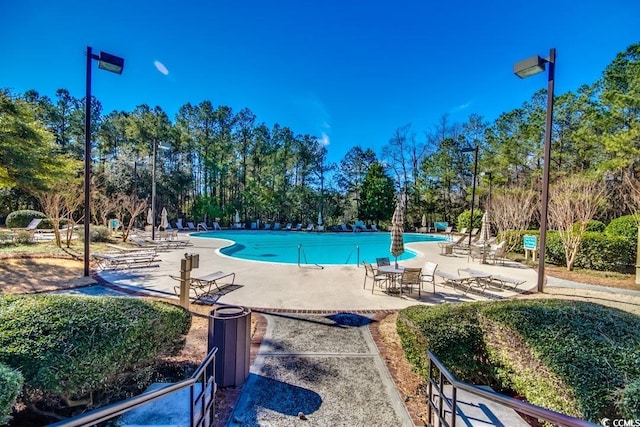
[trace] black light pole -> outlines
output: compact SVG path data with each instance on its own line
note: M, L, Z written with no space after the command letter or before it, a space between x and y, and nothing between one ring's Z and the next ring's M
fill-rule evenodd
M483 172L482 171L481 176L488 176L489 182L489 190L487 206L486 210L490 211L491 206L492 194L492 172Z
M90 188L91 166L91 78L92 60L99 60L99 68L118 74L122 74L124 63L124 59L101 51L99 56L92 53L92 48L87 45L86 76L85 120L85 142L84 187L84 253L84 277L89 276L89 264L90 252L89 248L90 240L90 221L91 217L90 206Z
M152 199L151 203L152 223L152 240L155 240L155 234L156 212L155 206L156 202L156 165L157 145L157 141L154 140L153 144L152 165L152 194L151 199Z
M478 155L479 147L477 144L474 148L469 146L460 150L464 153L469 152L474 152L474 165L473 182L472 189L471 210L471 214L469 230L469 240L468 244L471 245L472 237L473 223L474 207L474 203L476 186L476 182L478 161Z
M538 292L543 292L545 283L545 259L548 216L549 183L550 167L551 143L551 137L553 118L553 107L556 53L556 48L550 48L549 58L542 58L537 55L514 65L514 73L521 78L525 78L536 74L545 70L545 64L549 64L548 71L548 81L547 104L545 137L543 171L543 177L541 201L540 238L539 253L539 261L537 283L537 288Z

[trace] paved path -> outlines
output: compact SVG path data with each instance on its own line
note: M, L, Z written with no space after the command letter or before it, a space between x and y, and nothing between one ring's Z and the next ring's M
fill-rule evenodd
M365 315L343 313L330 315L310 315L266 314L268 327L261 347L228 425L233 426L296 426L301 425L324 426L414 426L366 326L373 320Z

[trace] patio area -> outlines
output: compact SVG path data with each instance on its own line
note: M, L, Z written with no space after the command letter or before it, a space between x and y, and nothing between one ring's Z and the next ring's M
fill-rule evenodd
M191 277L201 277L219 271L236 274L235 283L224 288L211 302L275 310L279 309L296 310L394 310L421 303L426 304L508 298L534 288L536 284L536 272L530 268L508 261L504 265L482 264L463 255L443 256L437 244L432 242L407 244L406 247L418 252L418 256L401 264L407 267L422 267L426 261L438 263L438 270L456 276L459 269L470 268L526 281L514 291L511 287L488 287L484 295L474 292L464 293L460 290L444 285L441 279L437 278L436 293L432 293L432 284L425 284L420 299L417 294L389 295L377 288L371 293L371 281L367 280L367 288L363 289L365 270L362 266L329 266L277 264L240 260L221 255L215 251L226 243L217 240L188 236L193 246L159 253L159 267L101 271L99 275L102 280L121 289L155 295L175 297L174 288L179 283L169 276L179 276L180 262L186 253L200 255L200 267L191 272Z

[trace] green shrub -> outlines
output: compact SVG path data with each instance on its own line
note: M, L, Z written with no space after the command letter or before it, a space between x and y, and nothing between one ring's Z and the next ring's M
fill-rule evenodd
M19 210L10 213L6 219L6 224L8 228L23 228L27 226L34 218L46 219L46 215L42 212L31 210ZM38 228L45 228L41 222L38 226Z
M618 271L622 272L626 271L629 266L635 264L635 258L636 248L629 240L621 236L610 235L597 232L586 232L583 237L574 265L576 267L601 271ZM566 266L565 250L559 234L554 231L549 231L547 241L547 261L559 265Z
M34 236L33 232L25 230L20 230L15 233L15 242L21 244L25 244L34 243Z
M464 227L470 228L471 210L465 210L458 216L457 221L457 228L458 230ZM474 209L473 228L480 228L482 224L482 220L483 212L479 210Z
M120 373L149 365L160 355L173 353L179 350L183 344L183 337L190 325L190 314L183 308L165 303L144 301L126 298L100 297L85 297L65 295L14 295L0 298L0 361L21 371L25 380L25 393L29 396L42 395L46 398L58 398L79 399L104 388Z
M8 424L11 418L10 416L17 397L22 388L23 382L23 378L19 371L17 371L1 363L0 364L0 426L3 425Z
M109 242L110 233L109 228L105 226L95 225L90 225L90 242ZM80 240L84 240L84 233L79 233Z
M588 419L595 422L603 417L640 419L639 393L640 377L640 318L619 310L584 302L556 300L513 300L432 307L419 306L402 310L398 318L398 330L406 353L424 377L427 371L425 357L415 357L430 348L451 372L461 380L483 384L498 384L500 388L509 388L522 395L531 403L570 415ZM479 382L474 371L479 369L485 375L493 375L487 382Z
M505 247L508 248L514 248L510 252L520 253L524 253L523 243L523 239L525 235L532 235L536 236L539 242L540 230L508 230L497 235L498 241L503 240L506 242Z
M637 245L638 230L638 226L636 221L632 215L628 215L626 216L622 216L613 220L609 223L605 229L605 233L609 235L622 236L630 240L635 245Z
M590 232L597 232L601 233L605 231L606 226L603 222L596 220L589 220L586 227L585 231Z

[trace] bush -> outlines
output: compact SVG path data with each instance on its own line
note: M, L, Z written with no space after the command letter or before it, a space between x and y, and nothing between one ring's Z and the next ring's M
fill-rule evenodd
M183 345L183 335L187 333L190 325L190 313L183 308L165 303L108 297L85 297L65 295L14 295L0 298L0 362L21 370L25 380L25 393L28 398L41 395L48 398L80 399L106 387L118 374L152 364L159 355L176 353Z
M493 375L486 383L499 385L503 389L510 388L526 398L528 402L570 415L587 419L594 422L604 417L639 419L640 415L638 394L640 375L640 318L622 311L585 302L554 300L512 300L432 307L419 306L401 310L398 320L398 329L405 352L421 373L426 376L425 358L414 357L429 348L459 380L478 383L474 370L480 369L483 375ZM476 319L471 328L456 326L460 323L466 325Z
M464 227L469 228L471 214L471 210L465 210L458 216L457 221L457 229L459 230ZM483 212L479 210L474 209L474 213L473 226L470 228L479 228L482 226L482 222Z
M610 222L604 230L606 234L614 236L622 236L626 238L631 241L635 245L637 245L638 230L638 226L636 221L632 215L627 215L615 219Z
M42 212L31 210L19 210L10 213L6 219L6 224L8 228L23 228L27 226L34 218L46 219L46 215ZM45 228L41 222L37 228Z
M623 272L627 270L628 266L634 265L635 259L636 247L627 239L621 236L610 235L597 232L586 232L583 237L574 265L576 267L601 271L618 271ZM558 265L562 265L566 266L565 251L564 246L558 233L554 231L549 231L547 241L547 250L546 257L547 261Z
M523 243L523 239L525 235L532 235L536 236L539 242L540 230L508 230L503 232L498 235L498 241L502 240L506 240L505 248L514 248L509 250L511 252L524 253ZM548 241L549 232L547 235L547 239Z
M590 232L597 232L601 233L605 231L606 226L603 222L596 220L589 220L586 227L585 231Z
M109 242L110 233L109 228L105 226L95 225L90 225L90 242ZM84 233L81 232L79 235L80 240L83 241L84 239Z
M10 415L19 393L22 388L23 382L23 377L19 372L1 363L0 364L0 426L3 425L8 424L11 418Z

